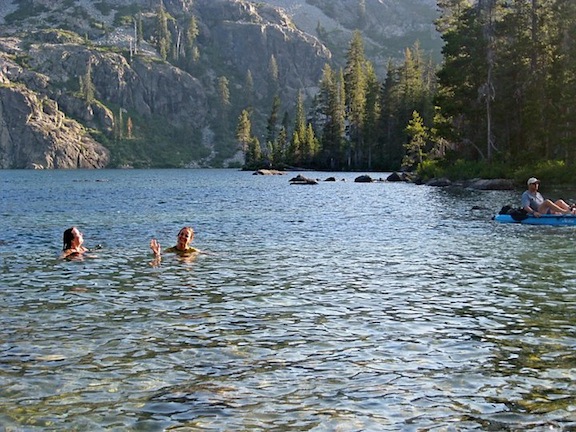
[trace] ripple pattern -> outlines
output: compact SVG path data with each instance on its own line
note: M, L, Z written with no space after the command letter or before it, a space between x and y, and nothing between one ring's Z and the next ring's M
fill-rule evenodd
M2 270L0 352L0 422L7 430L220 431L457 431L461 430L560 431L576 429L576 268L575 231L571 229L496 225L489 220L495 209L483 208L487 202L503 204L517 198L509 192L461 191L391 183L355 184L353 174L333 174L348 180L308 187L289 186L287 177L257 177L229 170L6 172L1 181L3 231L0 241L0 266ZM196 246L211 252L188 261L167 256L155 267L146 246L152 235L168 246L181 226L190 224L196 228ZM58 261L60 232L72 223L81 227L89 244L100 243L104 247L81 261Z

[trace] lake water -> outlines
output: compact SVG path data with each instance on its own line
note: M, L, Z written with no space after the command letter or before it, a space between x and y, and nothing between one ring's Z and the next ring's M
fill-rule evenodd
M291 176L259 176L233 170L107 170L99 171L1 171L0 302L0 423L6 431L74 430L83 431L453 431L469 430L550 431L576 430L576 229L567 227L536 227L495 224L490 218L503 204L518 203L520 191L473 191L381 182L367 184L353 183L354 173L305 173L310 177L339 179L312 186L289 185ZM195 227L195 247L210 252L190 261L166 254L159 265L153 265L148 243L155 236L164 247L175 245L177 231L186 224ZM78 225L88 247L103 247L81 261L58 261L63 229Z

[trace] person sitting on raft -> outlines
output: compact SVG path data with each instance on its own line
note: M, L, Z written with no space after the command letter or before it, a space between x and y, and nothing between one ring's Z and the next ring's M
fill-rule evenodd
M183 227L179 232L177 238L177 244L174 246L166 249L164 252L175 253L181 256L189 256L194 254L201 253L201 251L195 248L190 246L190 244L193 240L194 236L194 230L190 227ZM154 237L150 243L150 247L154 254L157 259L161 257L161 248L159 243Z
M90 251L83 244L84 240L83 238L83 234L79 231L77 227L72 227L65 230L63 234L63 251L60 257L61 259L68 258L77 257L81 257L84 253Z
M528 189L522 194L521 201L522 208L529 214L539 217L543 214L574 214L575 210L562 199L553 202L549 199L544 199L539 190L540 180L534 177L532 177L527 180Z

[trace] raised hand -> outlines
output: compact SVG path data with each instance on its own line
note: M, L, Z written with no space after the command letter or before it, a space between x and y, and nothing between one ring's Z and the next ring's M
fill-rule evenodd
M156 256L160 256L161 252L161 247L158 241L154 238L150 241L150 247L153 252Z

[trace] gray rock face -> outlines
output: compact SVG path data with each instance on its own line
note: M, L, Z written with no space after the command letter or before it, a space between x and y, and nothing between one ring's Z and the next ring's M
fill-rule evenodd
M177 126L190 121L200 123L204 122L207 109L205 92L198 80L187 73L167 63L160 62L144 57L136 57L131 64L120 54L95 50L82 46L68 44L60 45L39 44L32 47L29 52L31 57L30 64L37 71L50 77L50 82L60 88L70 83L75 84L86 71L89 63L91 64L91 74L96 93L95 98L136 112L143 117L154 115L166 117L167 121ZM52 97L59 98L59 93L52 93Z
M200 0L201 12L207 26L204 35L218 51L220 57L227 59L230 65L242 76L250 69L259 93L265 93L270 79L269 66L272 55L277 63L279 75L279 86L293 96L300 90L317 86L324 64L331 59L331 52L315 38L295 27L288 15L277 9L262 3L249 3L241 1L217 0Z
M58 108L57 104L53 101L38 95L22 86L0 87L0 168L104 168L109 161L109 154L108 150L91 138L80 124L67 118Z

